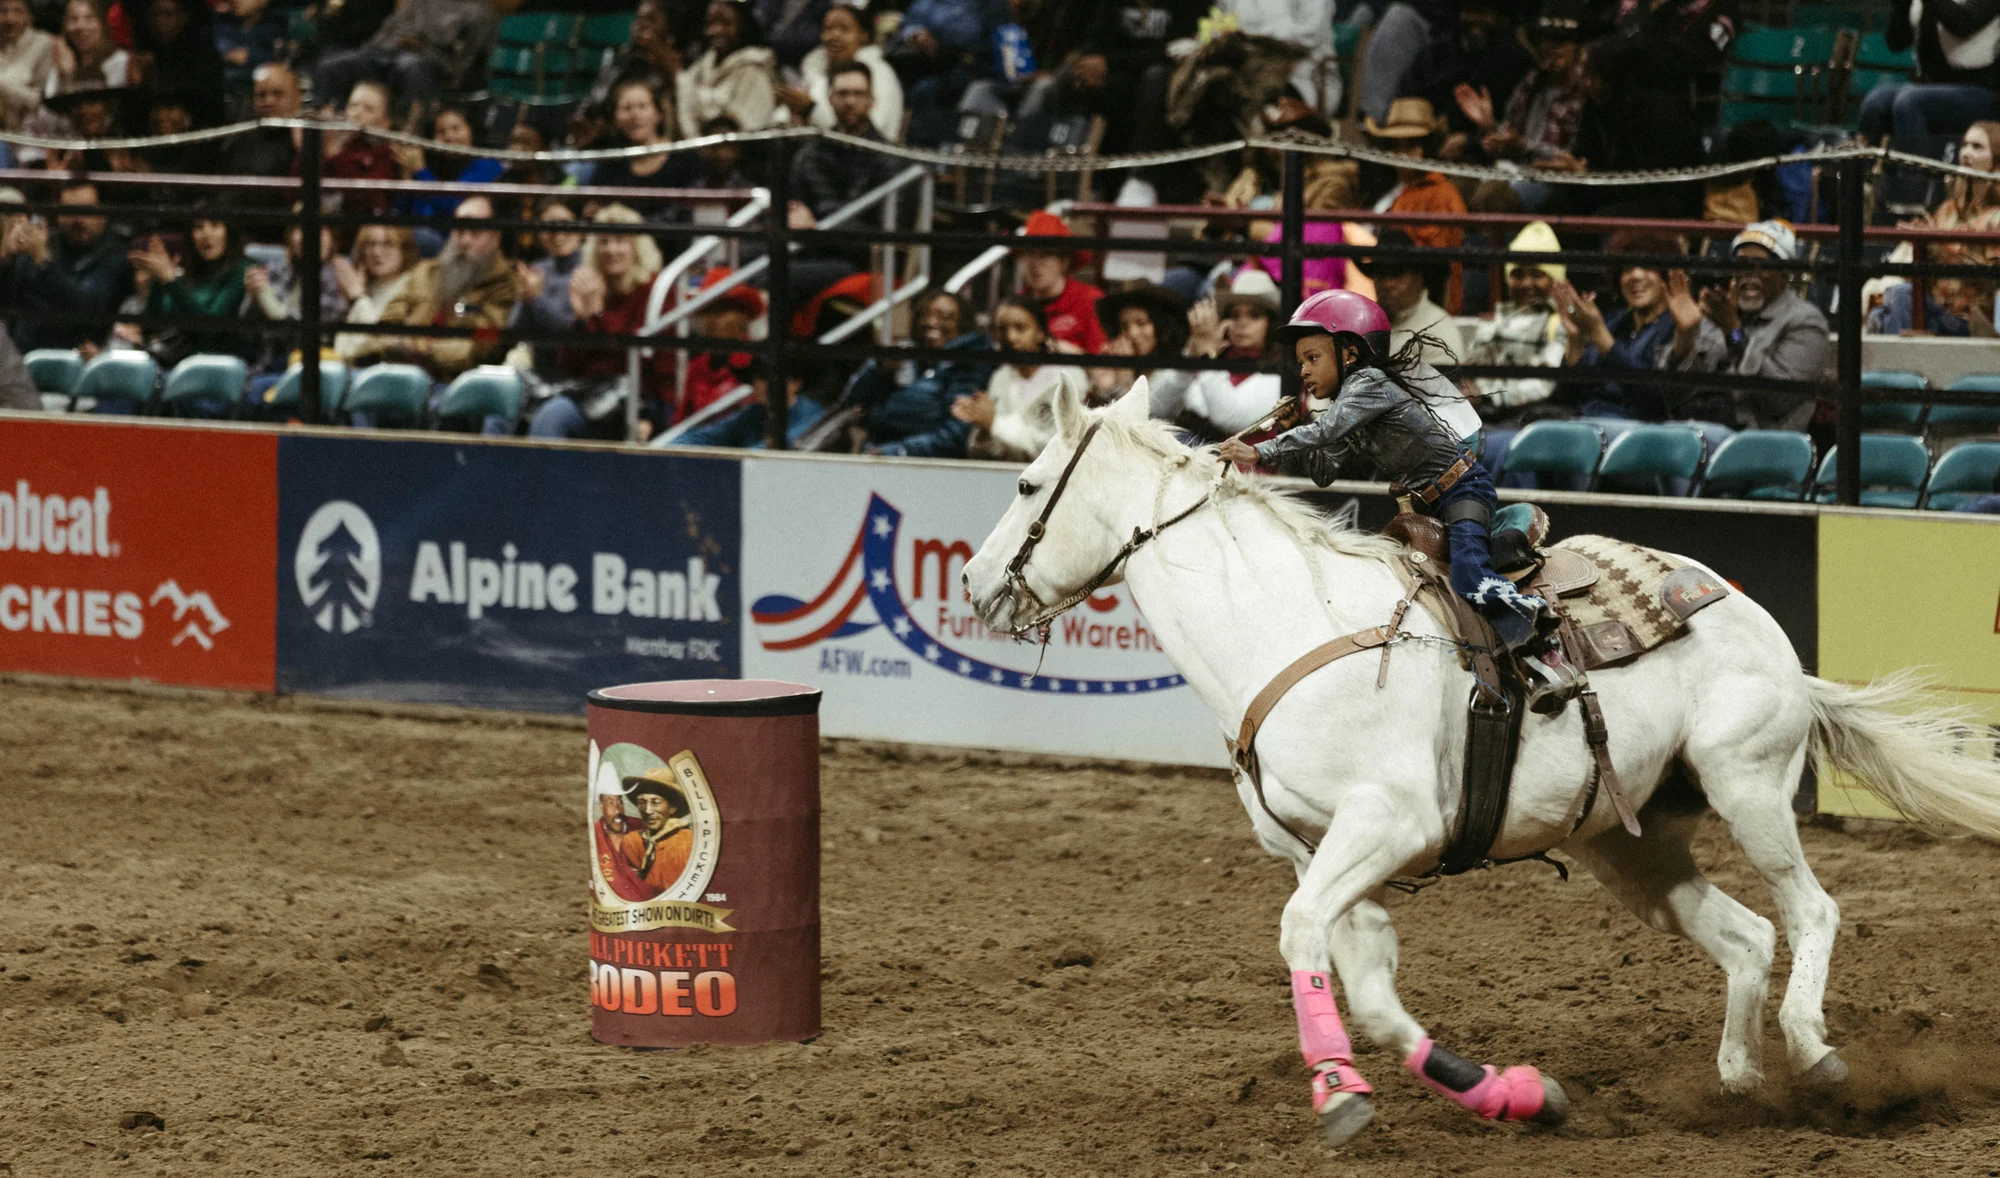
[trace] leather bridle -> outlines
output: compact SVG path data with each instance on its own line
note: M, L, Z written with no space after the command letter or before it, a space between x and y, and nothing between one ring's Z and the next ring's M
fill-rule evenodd
M1047 626L1049 622L1093 595L1134 552L1168 528L1187 518L1209 502L1213 492L1206 493L1183 511L1148 528L1135 527L1132 536L1102 568L1079 588L1053 604L1045 602L1027 583L1024 570L1036 547L1046 534L1046 526L1083 455L1101 428L1103 422L1095 421L1087 429L1063 470L1039 516L1030 526L1020 548L1005 568L1006 585L1010 592L1024 595L1038 607L1038 612L1028 621L1002 631L1020 637Z

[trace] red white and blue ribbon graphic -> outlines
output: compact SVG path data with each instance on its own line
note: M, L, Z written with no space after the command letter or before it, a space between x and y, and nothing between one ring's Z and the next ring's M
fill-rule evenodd
M1181 687L1186 681L1178 674L1135 679L1102 679L1038 674L1002 667L961 652L922 630L907 609L893 575L902 513L878 494L873 494L861 528L840 567L821 592L808 602L776 593L754 601L750 611L765 650L797 650L824 641L854 636L881 626L911 652L932 666L967 679L1012 690L1088 695L1135 694ZM863 607L869 607L875 618L866 619Z

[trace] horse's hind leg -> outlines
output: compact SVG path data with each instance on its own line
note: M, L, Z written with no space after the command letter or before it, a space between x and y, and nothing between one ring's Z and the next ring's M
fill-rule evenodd
M1618 826L1581 844L1567 846L1618 899L1649 925L1665 933L1688 937L1708 951L1727 974L1726 1014L1717 1061L1724 1089L1734 1092L1748 1091L1762 1084L1761 1057L1762 1021L1776 939L1772 924L1711 884L1697 868L1689 848L1701 812L1677 811L1656 804L1642 813L1644 835L1635 839Z
M1821 887L1805 858L1790 800L1803 768L1803 741L1788 757L1765 757L1746 763L1723 760L1721 765L1700 770L1704 792L1772 893L1784 925L1792 956L1790 976L1779 1014L1792 1070L1813 1084L1836 1084L1846 1077L1846 1067L1826 1040L1823 1001L1839 919L1838 905Z

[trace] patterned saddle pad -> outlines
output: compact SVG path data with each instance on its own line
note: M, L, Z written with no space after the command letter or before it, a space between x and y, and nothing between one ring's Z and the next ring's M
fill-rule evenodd
M1731 594L1728 584L1708 571L1652 549L1604 536L1580 535L1566 539L1553 547L1588 559L1600 572L1586 586L1561 594L1561 607L1576 627L1585 649L1581 652L1586 669L1618 663L1655 648L1683 633L1692 614Z

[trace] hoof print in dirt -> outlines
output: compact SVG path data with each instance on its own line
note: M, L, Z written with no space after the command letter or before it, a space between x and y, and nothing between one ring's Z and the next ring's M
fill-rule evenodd
M164 1130L165 1124L164 1119L153 1111L127 1111L122 1115L119 1122L121 1129L129 1131L149 1129L156 1130Z

